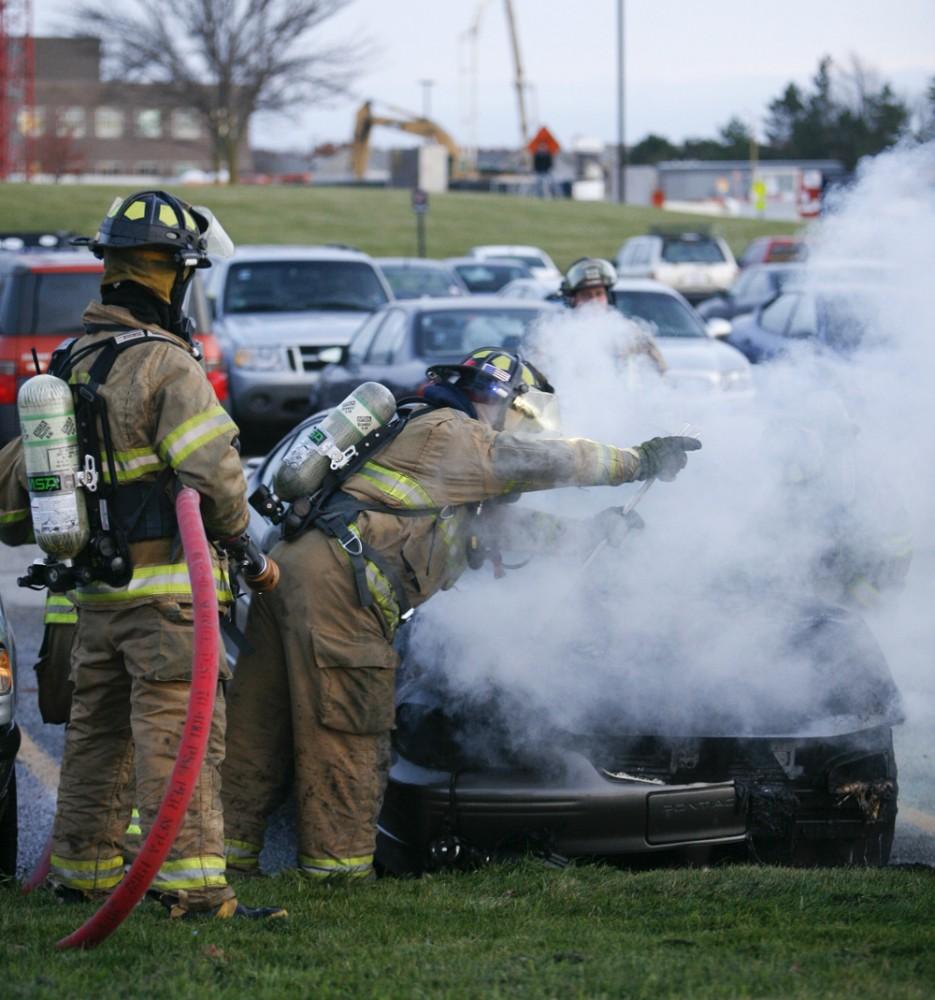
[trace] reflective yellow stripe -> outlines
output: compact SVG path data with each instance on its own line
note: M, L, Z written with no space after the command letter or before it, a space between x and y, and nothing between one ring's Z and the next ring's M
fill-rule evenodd
M304 873L316 878L347 877L366 877L373 871L373 855L362 856L339 859L327 858L315 858L299 854L299 864Z
M118 483L126 483L161 471L165 468L165 464L153 450L148 448L141 448L124 451L116 451L114 455ZM104 480L109 482L109 470L104 462L101 472Z
M252 869L258 867L261 846L252 843L233 839L225 839L225 853L228 867L243 869Z
M77 611L73 602L66 595L50 594L46 597L44 619L44 624L77 624Z
M134 808L131 813L131 817L130 822L125 832L125 836L141 836L140 814L137 808Z
M105 890L113 888L122 880L124 873L124 860L122 856L87 861L68 859L52 853L50 864L50 871L56 879L68 887L85 890Z
M199 448L225 433L237 434L237 428L221 405L214 405L206 411L191 418L183 423L166 437L159 445L159 451L164 460L176 468L189 456Z
M224 874L225 863L223 857L212 855L179 859L163 863L154 881L154 885L163 890L171 891L226 886Z
M81 605L118 603L144 597L174 595L190 597L192 592L186 563L177 563L135 567L131 581L125 588L113 588L98 582L77 588L77 604ZM223 603L232 601L232 595L225 575L219 567L214 567L213 571L218 601Z
M29 515L28 509L16 509L0 514L0 524L15 523L27 519Z
M387 496L410 508L433 506L433 499L415 479L380 465L373 461L367 461L357 473L369 481Z

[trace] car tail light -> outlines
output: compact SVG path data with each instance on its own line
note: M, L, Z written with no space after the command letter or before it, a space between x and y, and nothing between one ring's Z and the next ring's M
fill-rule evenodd
M9 694L13 686L13 678L11 662L8 651L0 645L0 695L4 695Z
M207 372L208 381L211 383L219 402L223 402L227 400L229 394L227 373L222 369L218 369Z
M214 336L210 334L198 334L196 337L202 350L204 369L219 401L224 402L228 397L229 393L228 378L219 346Z
M14 361L8 360L0 360L0 405L9 404L15 404L17 395L16 365Z

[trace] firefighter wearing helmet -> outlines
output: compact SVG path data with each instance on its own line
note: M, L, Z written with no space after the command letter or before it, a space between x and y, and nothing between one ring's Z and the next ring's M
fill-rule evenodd
M423 396L404 402L380 450L366 453L335 489L327 488L306 502L297 498L284 522L284 538L271 553L282 571L281 587L252 603L246 627L247 651L240 656L228 697L228 751L222 775L228 869L256 873L267 820L295 782L300 870L316 880L372 878L377 818L388 773L397 655L392 642L397 630L417 606L455 583L472 557L471 540L484 507L510 494L575 485L619 484L654 477L673 479L700 442L690 438L658 438L632 449L533 432L554 429L554 391L545 376L522 358L501 348L483 348L455 364L432 365Z
M574 262L563 279L561 290L565 304L571 308L606 309L616 305L614 286L618 279L617 272L611 263L605 259L585 257ZM652 335L648 330L641 330L621 355L622 359L644 356L649 359L659 374L664 374L667 369L667 364Z
M83 315L84 334L55 351L48 371L73 387L81 453L97 471L97 489L85 492L91 540L52 572L40 564L31 568L36 582L63 593L66 586L79 611L71 662L74 691L66 737L52 841L50 880L60 898L80 900L108 895L124 877L123 838L131 816L130 769L135 769L135 796L144 837L152 826L176 757L189 698L193 648L192 594L187 567L180 554L173 499L179 483L199 491L204 529L215 541L239 537L248 523L244 478L235 440L239 430L222 407L205 375L182 304L195 269L210 266L209 254L231 254L233 246L209 210L194 208L165 191L145 191L114 201L94 238L77 240L104 261L100 303L92 302ZM266 914L240 907L225 878L219 774L224 752L224 699L219 689L202 768L192 800L173 845L152 886L173 917L204 913L220 917ZM33 501L24 502L14 449L0 476L0 522L9 525L4 542L27 541L31 506L33 530L41 536ZM213 555L217 597L222 606L232 600L224 559ZM220 678L230 676L221 654Z

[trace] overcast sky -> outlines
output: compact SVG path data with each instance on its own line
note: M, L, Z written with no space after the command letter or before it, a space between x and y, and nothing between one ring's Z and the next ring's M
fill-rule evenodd
M688 136L710 136L734 114L761 127L767 103L791 80L806 86L823 53L846 66L854 54L906 99L918 99L935 70L935 0L625 0L626 68L626 138L630 144L652 131L678 141ZM297 110L296 119L256 120L253 131L255 144L283 148L305 148L323 141L348 141L356 102L365 97L419 112L423 105L422 79L431 79L431 116L463 144L471 144L469 49L463 38L479 7L484 6L479 33L476 137L483 146L516 144L519 130L512 61L503 0L355 0L323 30L328 39L370 37L375 51L355 88L356 97L325 108ZM581 135L616 142L616 0L513 0L528 91L527 103L530 125L547 124L565 146ZM64 0L33 0L37 34L55 34L69 5ZM376 145L398 145L400 133L379 131L373 135Z

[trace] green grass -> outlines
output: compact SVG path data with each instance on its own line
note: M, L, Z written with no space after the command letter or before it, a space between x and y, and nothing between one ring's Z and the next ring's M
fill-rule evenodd
M796 224L727 218L712 220L650 208L462 193L432 196L427 222L427 253L434 257L462 255L473 245L483 243L528 243L545 248L563 268L582 255L614 256L623 240L658 224L695 226L710 223L739 253L754 235L795 232ZM394 190L236 186L176 189L183 198L210 206L236 242L283 243L344 242L375 255L415 255L416 247L415 225L407 191ZM0 230L66 229L92 234L115 194L131 194L131 189L74 185L39 186L0 184Z
M447 874L406 881L389 879L353 889L312 885L291 874L237 885L244 902L285 904L292 911L289 921L169 922L156 905L146 902L101 948L89 953L55 953L53 944L94 911L90 905L61 906L45 891L24 899L12 890L0 891L0 959L4 997L56 998L209 997L512 997L848 997L922 998L935 994L935 873L911 870L847 870L809 871L743 867L629 873L597 866L552 870L531 861L467 874Z

